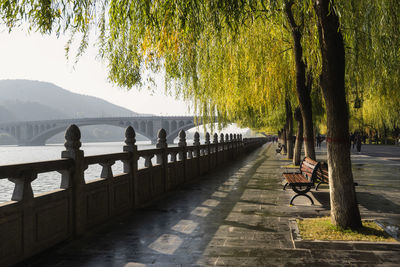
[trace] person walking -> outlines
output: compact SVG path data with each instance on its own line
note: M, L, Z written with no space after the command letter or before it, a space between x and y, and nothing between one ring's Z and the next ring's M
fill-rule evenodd
M361 152L362 138L362 137L359 133L356 137L356 144L357 152Z
M356 137L354 133L350 135L350 142L352 146L352 149L354 149L355 143L355 137Z

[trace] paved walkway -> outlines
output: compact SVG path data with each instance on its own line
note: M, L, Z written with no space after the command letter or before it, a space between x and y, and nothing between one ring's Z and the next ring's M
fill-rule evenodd
M327 189L323 189L313 197L322 205L310 206L306 203L290 207L288 203L292 194L291 190L282 191L281 180L282 166L286 163L275 154L275 145L268 144L246 157L242 162L238 162L221 171L205 177L201 181L187 186L155 204L128 217L122 218L89 234L83 238L57 247L23 264L30 266L211 266L215 265L236 266L276 266L307 265L315 266L372 265L396 266L400 260L400 248L394 251L374 250L360 250L328 249L321 247L313 247L309 249L297 249L293 246L287 220L294 217L309 217L329 214L329 194ZM400 193L397 189L387 195L380 190L385 186L369 186L369 180L361 177L359 181L360 201L363 213L371 217L378 216L394 222L400 218L399 197ZM322 148L318 156L325 154ZM378 202L368 205L370 200ZM379 201L383 201L384 207L380 205Z

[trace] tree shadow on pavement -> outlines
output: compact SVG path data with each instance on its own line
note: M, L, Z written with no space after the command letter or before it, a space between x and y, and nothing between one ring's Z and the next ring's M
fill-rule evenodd
M324 209L330 210L330 195L329 191L312 191L312 193L316 200L318 200L321 204Z
M381 195L367 192L357 192L357 200L359 204L370 211L381 213L385 213L398 214L400 210L400 205L395 203ZM315 198L320 202L323 208L329 210L330 208L330 198L329 191L313 191L312 193Z
M397 204L388 199L381 195L367 192L357 192L357 196L358 202L368 210L380 213L389 213L398 214L400 211L400 205Z

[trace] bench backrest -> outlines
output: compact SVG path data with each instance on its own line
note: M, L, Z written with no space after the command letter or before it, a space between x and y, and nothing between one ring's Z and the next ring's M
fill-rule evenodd
M320 162L320 165L317 171L316 172L316 179L317 179L325 183L329 183L328 165L326 162Z
M301 173L311 182L312 182L315 180L316 172L318 171L319 167L319 162L315 161L308 157L305 157L301 163L300 168Z

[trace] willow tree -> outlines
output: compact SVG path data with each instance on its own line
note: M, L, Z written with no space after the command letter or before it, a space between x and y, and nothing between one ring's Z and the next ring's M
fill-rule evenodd
M372 94L364 95L363 104L361 110L354 115L353 123L355 124L354 129L361 128L368 131L385 138L390 137L396 140L399 136L400 132L400 98L398 94L393 94L393 92L387 92L383 97L382 94Z
M347 63L346 79L348 87L348 98L351 103L350 110L353 117L354 131L364 125L377 131L384 132L391 131L395 137L398 133L398 128L400 124L399 108L400 98L399 88L400 84L400 30L398 26L400 22L400 7L396 0L385 0L381 1L371 0L364 1L348 1L348 3L340 3L339 7L342 13L341 22L345 39Z

